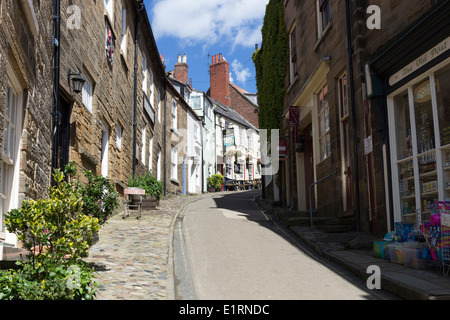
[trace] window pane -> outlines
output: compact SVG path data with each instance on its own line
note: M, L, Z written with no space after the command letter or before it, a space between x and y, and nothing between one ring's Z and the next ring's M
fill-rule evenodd
M401 209L403 215L413 213L415 210L415 190L414 173L414 169L413 160L408 160L399 164L399 173L400 193Z
M450 65L443 70L437 73L436 74L436 86L437 104L439 124L440 131L441 137L441 146L448 145L450 144L450 85Z
M443 149L442 156L443 156L444 174L444 183L445 197L444 201L450 201L450 147L446 147L448 148Z
M433 115L432 106L430 81L427 79L413 88L415 113L417 133L417 145L419 154L429 151L435 148L435 141L433 119Z
M394 109L396 130L397 150L397 154L399 160L412 156L412 148L411 131L410 114L408 93L409 92L405 91L394 97Z

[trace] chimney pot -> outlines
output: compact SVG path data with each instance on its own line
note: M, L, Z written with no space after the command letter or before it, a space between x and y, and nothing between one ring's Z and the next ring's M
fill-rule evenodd
M220 53L219 56L219 62L222 61L222 53Z
M183 56L183 63L187 63L187 56L185 53Z
M177 59L178 63L181 63L181 56L182 55L178 54L178 58Z

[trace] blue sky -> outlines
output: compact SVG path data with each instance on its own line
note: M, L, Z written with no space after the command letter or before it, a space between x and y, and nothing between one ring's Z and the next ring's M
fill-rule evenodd
M166 71L173 70L179 54L186 54L189 67L189 76L192 80L194 88L206 92L209 87L209 65L212 59L212 55L222 53L223 57L230 63L231 81L240 87L252 93L256 93L255 69L251 57L255 49L255 44L261 45L261 32L266 6L269 0L144 0L158 48L159 53L163 55L166 65Z

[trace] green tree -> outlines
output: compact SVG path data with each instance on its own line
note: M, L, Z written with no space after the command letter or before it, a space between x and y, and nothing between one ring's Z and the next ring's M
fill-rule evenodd
M283 2L282 0L270 0L267 6L262 29L262 45L261 49L255 51L252 57L255 65L258 96L258 103L260 108L259 115L259 121L260 127L268 130L275 129L279 129L283 110L283 103L286 93L285 82L287 74L288 50L288 36L285 28Z

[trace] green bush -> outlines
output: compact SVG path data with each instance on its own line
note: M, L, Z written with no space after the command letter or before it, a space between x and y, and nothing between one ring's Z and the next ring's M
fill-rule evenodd
M162 183L155 178L153 177L149 171L148 170L144 176L142 176L134 178L130 178L129 183L129 187L136 187L144 189L146 193L146 195L152 195L156 196L157 199L160 199L163 193L163 187Z
M20 208L12 210L5 215L5 226L10 233L15 233L25 249L29 252L26 260L17 263L22 267L16 271L1 271L0 276L0 299L33 299L92 299L95 295L92 272L81 259L89 256L89 249L93 242L93 236L99 231L100 226L98 218L86 214L83 210L83 192L77 182L67 182L62 172L56 170L54 174L55 186L49 188L49 199L31 200L24 200ZM77 277L75 286L69 278L74 276L74 269Z
M99 219L100 224L104 224L112 215L114 211L119 205L118 194L115 190L113 185L108 178L101 176L94 176L90 170L85 170L84 175L88 180L87 184L83 185L75 180L74 183L77 184L82 196L83 202L82 212L86 215L91 216ZM72 162L65 167L65 172L70 178L75 177L77 172L75 164Z
M210 176L207 180L208 186L213 187L217 190L220 190L225 182L225 180L223 176L219 173L217 173L215 174Z

